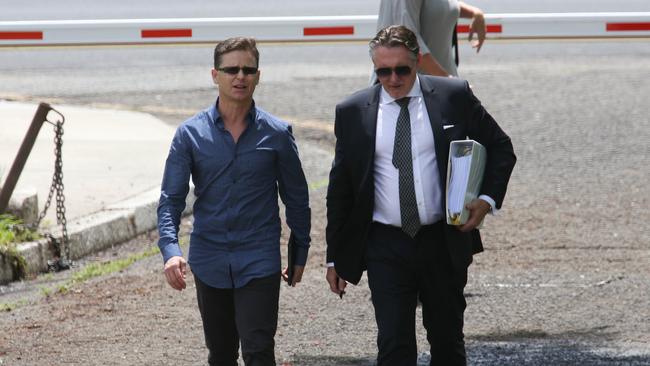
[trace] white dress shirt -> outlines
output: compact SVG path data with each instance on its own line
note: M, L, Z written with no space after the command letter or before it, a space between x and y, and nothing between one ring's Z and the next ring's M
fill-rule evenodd
M411 143L413 162L414 183L420 221L422 225L433 224L444 217L441 185L435 151L435 143L428 113L424 101L418 77L414 84L407 96L411 98L408 105L411 125ZM397 120L401 109L394 99L382 88L380 93L380 97L376 129L376 139L374 169L375 191L375 202L373 216L374 221L394 226L401 227L401 221L399 197L399 170L392 164L395 133Z
M420 86L419 77L408 94L411 129L411 143L413 162L414 183L420 221L422 225L428 225L444 219L443 193L438 171L433 133ZM394 226L401 227L401 218L399 200L399 173L392 163L394 141L397 119L401 108L389 94L381 87L376 129L374 172L375 183L373 221ZM495 201L487 195L478 196L490 205L492 214L496 213ZM327 267L333 267L335 262L328 262Z

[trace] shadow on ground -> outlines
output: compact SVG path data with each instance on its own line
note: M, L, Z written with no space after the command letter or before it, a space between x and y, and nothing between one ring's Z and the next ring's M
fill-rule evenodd
M468 365L484 365L517 366L524 365L533 366L552 365L556 366L569 365L611 366L615 365L638 366L650 364L650 355L638 356L624 356L607 353L603 348L597 348L573 343L569 340L560 341L530 340L514 342L468 342ZM420 365L426 365L426 361Z
M609 345L615 338L616 334L608 330L608 327L584 328L558 334L549 334L541 330L524 330L507 333L489 334L468 337L467 344L468 362L472 365L529 365L533 366L540 365L643 365L650 365L650 355L639 356L621 355L607 350Z
M490 334L468 337L467 342L468 365L531 366L544 366L551 365L555 366L572 365L609 366L635 366L650 365L650 355L622 355L608 350L608 343L615 334L606 332L606 327L573 331L560 334L549 334L543 331L519 331L511 333ZM376 364L373 357L346 357L322 355L299 355L294 358L293 366L306 365L323 366L327 365L348 366L372 366ZM428 352L422 352L418 358L418 366L424 366L429 364L430 356Z

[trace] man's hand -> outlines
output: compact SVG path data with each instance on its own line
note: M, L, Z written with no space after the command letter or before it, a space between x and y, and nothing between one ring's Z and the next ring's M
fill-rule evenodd
M174 256L167 260L164 266L164 273L167 281L170 286L175 289L180 291L186 288L186 284L185 280L186 274L186 262L184 258L180 256Z
M331 291L337 294L341 297L345 292L344 290L347 285L347 282L338 276L334 267L327 267L326 279L329 284Z
M476 52L479 52L485 40L486 36L486 26L485 22L484 15L480 10L476 9L477 10L473 16L470 24L468 40L471 42L473 48L476 48ZM477 36L477 40L472 40L475 33Z
M289 284L292 288L296 286L298 282L301 282L302 277L304 270L304 266L298 265L294 265L293 270L293 277L291 283ZM289 282L288 275L288 268L286 268L282 271L281 275L285 282Z
M459 230L463 232L467 232L472 230L476 228L482 221L487 213L490 211L491 207L489 203L481 199L476 198L466 205L466 207L469 211L469 217L465 224L458 227Z

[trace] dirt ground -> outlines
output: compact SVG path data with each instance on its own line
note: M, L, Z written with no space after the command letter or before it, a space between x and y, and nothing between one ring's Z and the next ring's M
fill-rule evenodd
M471 364L650 364L650 299L650 252L647 241L638 241L647 232L647 222L630 228L624 217L610 221L598 218L600 212L614 209L595 202L546 198L543 203L526 195L532 185L549 183L530 181L524 186L526 169L520 169L513 177L508 199L512 206L495 218L489 218L483 231L487 250L474 259L467 288L466 333L469 359ZM0 302L15 304L14 309L0 313L0 365L163 365L167 364L202 365L206 357L192 276L187 291L177 292L167 286L161 273L162 263L157 254L137 262L121 272L99 277L74 286L66 294L56 293L56 286L89 263L110 261L144 251L156 245L157 234L150 233L78 262L72 271L49 274L3 287ZM312 184L313 244L303 282L296 288L282 287L279 327L276 340L278 363L296 365L371 365L375 352L375 325L366 282L351 288L342 300L330 293L324 280L325 185ZM329 167L322 156L311 159L303 157L310 182L323 181ZM647 198L634 189L608 193L617 202L636 202L631 211L648 206ZM315 145L323 156L332 156L329 142L312 138L319 133L309 131L304 140ZM419 327L418 334L422 363L427 362L425 332ZM184 221L183 230L186 235L191 228L191 217Z
M469 364L480 365L650 365L650 169L650 120L646 111L649 92L647 57L581 55L567 51L567 62L535 56L520 62L505 58L497 66L466 70L468 78L474 81L477 95L512 139L518 158L503 209L496 217L489 217L482 232L486 251L476 257L469 271L465 328ZM74 270L39 277L0 288L0 304L13 304L12 310L0 312L0 365L204 365L206 356L192 278L186 291L176 292L165 284L159 254L139 261L119 273L98 277L77 285L63 295L51 290L89 263L115 260L156 246L155 232L78 262ZM303 281L297 288L282 287L276 354L279 365L372 365L376 350L374 316L365 279L357 286L350 287L342 300L328 290L324 277L325 186L332 153L331 119L322 118L323 129L294 124L299 146L314 146L313 154L301 154L311 187L312 225L312 248ZM303 97L299 94L321 84L310 79L290 88L283 84L260 89L261 98L276 101L281 110L293 100L317 104L330 113L340 95L327 96L337 90L355 90L366 78L338 79L314 91L318 95ZM173 99L173 105L208 100L207 92L183 93ZM417 332L422 365L427 361L426 337L420 325ZM134 99L134 105L147 103L151 98ZM162 115L172 121L182 121L180 116ZM191 226L189 217L184 226L185 233Z

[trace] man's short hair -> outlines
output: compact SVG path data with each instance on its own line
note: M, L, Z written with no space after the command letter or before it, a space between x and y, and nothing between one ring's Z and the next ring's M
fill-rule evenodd
M370 56L374 58L374 52L377 47L397 47L401 46L410 51L416 60L419 53L419 47L415 33L403 25L391 25L380 30L373 39L369 42L370 52Z
M251 53L255 58L256 62L256 66L259 66L259 52L256 46L256 42L254 38L246 37L233 37L220 42L216 46L214 52L214 68L217 69L221 66L222 58L223 55L234 51L247 51Z

